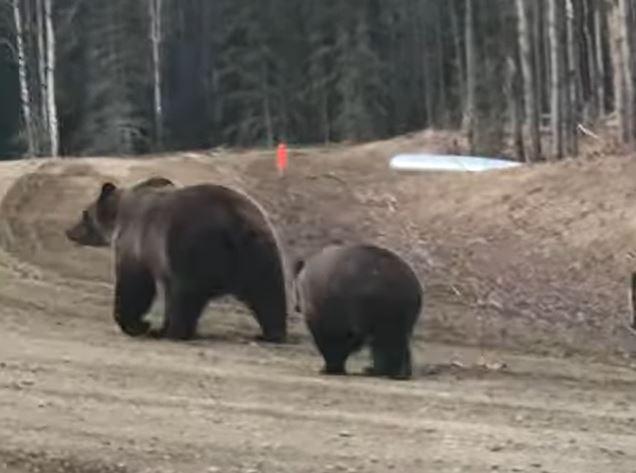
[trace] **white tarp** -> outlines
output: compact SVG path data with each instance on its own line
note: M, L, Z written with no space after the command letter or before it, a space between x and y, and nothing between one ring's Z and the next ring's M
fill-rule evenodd
M499 159L467 156L453 155L417 154L400 154L393 157L390 162L390 167L397 170L420 171L425 171L430 170L476 172L514 167L521 165L521 162Z

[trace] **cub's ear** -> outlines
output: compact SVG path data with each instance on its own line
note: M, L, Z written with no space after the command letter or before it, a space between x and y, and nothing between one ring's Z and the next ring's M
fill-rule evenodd
M100 202L101 201L109 197L117 188L114 184L110 182L105 182L102 186L99 198Z
M305 265L305 261L303 259L299 258L297 259L296 259L293 265L293 268L294 276L298 275Z

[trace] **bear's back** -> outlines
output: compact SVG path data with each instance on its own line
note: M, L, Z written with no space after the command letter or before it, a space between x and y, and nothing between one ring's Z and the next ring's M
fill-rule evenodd
M362 297L372 299L384 299L411 300L416 303L421 297L422 290L417 276L409 265L395 253L387 249L369 244L328 245L307 261L305 277L309 285L319 298L342 297Z

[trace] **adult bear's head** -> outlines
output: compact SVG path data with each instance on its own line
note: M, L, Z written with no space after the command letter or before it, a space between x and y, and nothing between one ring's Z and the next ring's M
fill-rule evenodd
M168 179L161 177L152 177L128 189L119 188L110 181L103 184L96 200L88 205L81 213L79 220L64 232L68 239L82 246L104 247L109 245L116 226L120 205L124 194L128 193L169 186L173 187L174 183Z
M122 191L111 182L107 182L102 185L100 193L96 200L87 206L81 213L79 220L71 227L65 231L67 238L74 242L84 246L94 246L99 247L108 246L116 223L117 213Z

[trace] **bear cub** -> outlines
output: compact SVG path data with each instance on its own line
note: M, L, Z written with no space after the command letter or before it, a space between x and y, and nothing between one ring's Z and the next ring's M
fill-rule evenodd
M346 374L345 365L348 357L366 345L370 346L372 365L364 371L369 375L387 377L394 379L409 379L412 375L410 341L414 326L419 317L422 301L422 288L416 275L409 265L397 255L387 249L368 244L329 245L305 261L297 261L294 267L293 297L295 311L302 313L314 341L324 360L324 366L321 372L325 374Z

